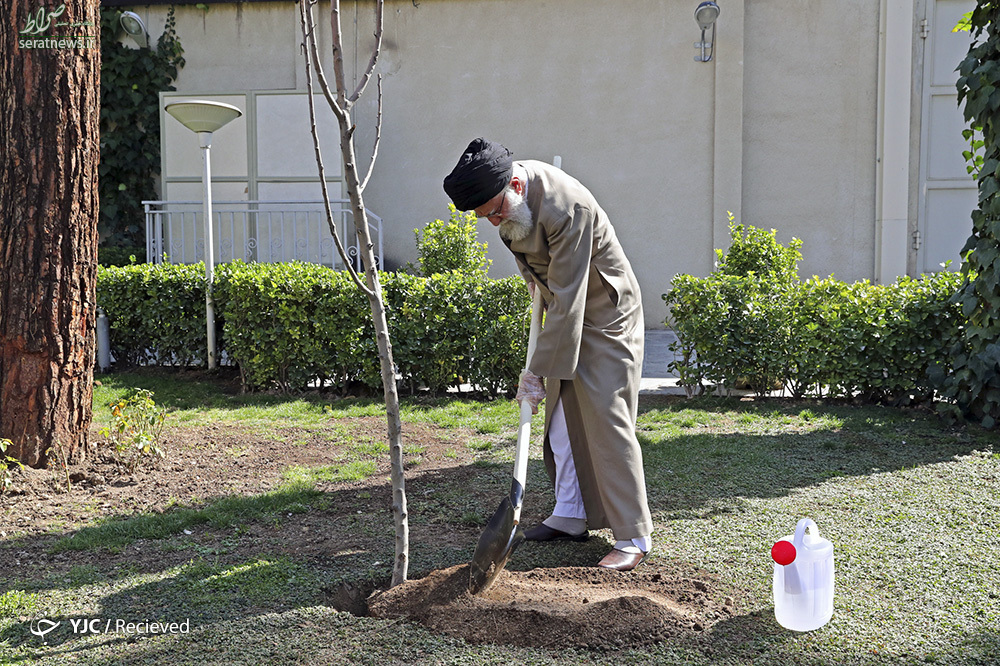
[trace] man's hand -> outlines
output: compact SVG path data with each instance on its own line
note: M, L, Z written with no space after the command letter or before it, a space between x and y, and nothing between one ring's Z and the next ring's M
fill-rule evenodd
M517 394L515 398L518 402L527 401L531 406L533 415L538 413L538 406L545 397L545 391L542 378L534 374L527 370L523 370L520 377Z
M531 282L527 282L527 286L529 293L530 298L533 300L535 295L536 285L533 281L529 281ZM543 298L541 307L544 313L547 309L547 304Z

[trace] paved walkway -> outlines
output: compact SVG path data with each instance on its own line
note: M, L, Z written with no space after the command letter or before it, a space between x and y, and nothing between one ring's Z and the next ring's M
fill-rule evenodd
M684 395L683 389L677 386L677 375L666 369L675 355L669 350L669 345L677 340L676 336L672 331L664 329L647 329L645 333L645 351L640 394L669 394Z

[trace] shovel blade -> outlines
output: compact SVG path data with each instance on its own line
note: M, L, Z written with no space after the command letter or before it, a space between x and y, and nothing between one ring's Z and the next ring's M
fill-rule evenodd
M509 497L505 497L488 523L478 542L470 568L469 591L473 594L479 594L490 587L504 567L514 550L524 539L523 529L515 522L514 515L515 511Z

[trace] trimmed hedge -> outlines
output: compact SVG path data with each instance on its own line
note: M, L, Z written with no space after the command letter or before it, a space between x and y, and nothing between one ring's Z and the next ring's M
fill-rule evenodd
M795 397L822 396L903 403L933 398L936 381L950 366L949 351L958 338L963 319L961 308L951 300L963 280L961 275L945 271L917 279L903 278L891 285L873 285L866 281L850 284L833 279L788 280L795 263L787 264L789 255L774 251L774 231L756 235L758 257L782 257L782 270L770 273L752 270L740 275L724 272L727 262L705 279L682 274L675 277L671 291L663 296L670 311L666 323L674 329L679 341L671 347L678 357L671 365L690 395L706 391L705 383L749 388L759 395L783 386ZM743 226L733 224L733 235L742 238ZM797 240L789 248L797 254ZM751 226L748 239L756 232Z
M98 266L97 302L109 319L111 334L111 351L117 363L125 365L205 365L205 293L204 264L178 265L144 263L112 267ZM225 309L225 290L217 290L215 295L217 316L216 325L220 357L225 346L222 334L223 322L219 314Z
M235 262L217 267L215 289L220 346L239 367L245 389L302 390L317 381L342 388L357 382L376 390L381 389L381 376L369 302L345 273L309 263L265 264ZM455 272L422 277L398 273L380 273L397 371L403 385L438 392L464 383L490 393L514 390L526 351L526 333L530 302L521 277L491 280L481 272ZM100 269L97 302L109 316L114 357L127 363L204 364L204 266L146 265Z

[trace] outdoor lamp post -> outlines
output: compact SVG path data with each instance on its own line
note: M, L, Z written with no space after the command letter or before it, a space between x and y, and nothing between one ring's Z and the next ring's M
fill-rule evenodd
M197 133L203 157L203 211L205 243L206 289L206 315L208 358L208 369L216 369L216 344L214 306L212 291L214 260L214 247L213 240L210 151L212 133L243 114L236 106L218 102L203 100L187 100L167 104L164 110L190 130Z

